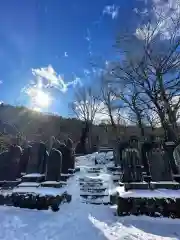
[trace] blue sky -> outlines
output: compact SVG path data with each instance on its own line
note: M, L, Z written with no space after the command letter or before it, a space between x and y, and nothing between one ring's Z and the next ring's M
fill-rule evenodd
M0 0L0 64L1 68L0 75L0 79L3 83L0 85L1 93L0 100L6 103L30 106L30 98L25 90L32 84L36 84L37 76L41 71L49 66L56 76L61 75L61 79L66 83L79 79L84 84L88 83L95 84L95 78L88 77L88 71L92 71L90 64L90 56L94 60L101 66L102 62L106 60L112 60L118 56L115 50L112 46L115 41L115 37L121 27L127 21L131 21L130 15L136 6L141 6L142 1L130 0L32 0ZM68 107L68 103L72 101L75 85L70 84L64 93L57 87L46 88L46 92L49 92L53 98L52 104L47 110L51 112L57 112L63 116L67 116L69 112ZM32 69L38 70L33 76Z

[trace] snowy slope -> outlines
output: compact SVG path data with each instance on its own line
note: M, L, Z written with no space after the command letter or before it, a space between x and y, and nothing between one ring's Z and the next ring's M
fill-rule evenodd
M80 190L78 180L84 172L82 171L69 181L69 185L68 190L73 196L71 203L62 205L60 211L56 213L49 211L42 211L21 209L10 207L0 207L0 239L9 240L54 240L123 240L133 240L137 239L144 240L151 240L158 239L156 240L180 239L180 220L162 219L161 218L157 219L146 217L138 217L130 216L121 218L114 216L114 210L112 207L100 205L90 205L81 203L79 193ZM78 164L81 165L81 159L82 159L82 166L91 166L94 162L90 155L88 161L84 156L79 160Z

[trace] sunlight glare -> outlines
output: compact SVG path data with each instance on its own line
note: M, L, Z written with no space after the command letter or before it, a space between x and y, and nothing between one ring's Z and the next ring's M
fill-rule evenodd
M34 107L32 110L36 112L41 112L41 109L37 107Z
M38 90L36 96L34 98L35 104L39 106L40 107L48 107L50 104L51 100L48 94L47 94L40 90Z

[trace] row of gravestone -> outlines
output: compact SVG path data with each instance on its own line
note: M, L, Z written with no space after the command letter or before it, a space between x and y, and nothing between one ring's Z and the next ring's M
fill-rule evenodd
M144 142L140 150L139 145L137 138L131 137L128 143L121 143L119 147L119 154L120 164L122 169L123 175L123 182L140 182L143 180L143 176L150 176L152 181L173 181L173 174L179 174L177 162L173 157L172 150L169 146L165 145L164 146L158 142L150 141Z
M27 146L22 150L21 146L14 145L10 146L9 150L4 152L0 153L0 181L6 180L12 181L20 177L22 173L35 173L46 174L46 181L59 181L62 173L67 174L69 169L74 169L75 160L74 153L72 146L72 142L69 138L66 144L60 142L52 137L51 146L48 154L48 152L45 144L41 142L35 142Z

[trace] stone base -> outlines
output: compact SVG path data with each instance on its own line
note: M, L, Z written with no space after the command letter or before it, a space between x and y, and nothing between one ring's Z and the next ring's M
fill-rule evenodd
M23 182L19 184L18 185L17 187L19 188L22 187L24 188L25 187L29 188L27 187L39 187L40 185L40 183L34 182Z
M75 170L75 172L79 172L80 171L80 167L76 167Z
M124 187L125 191L132 190L145 190L149 189L148 183L144 182L132 182L130 183L124 183Z
M22 182L36 182L40 183L45 181L45 174L33 173L32 174L28 174L23 176L22 178Z
M152 188L155 189L165 189L176 190L180 189L180 184L176 182L170 182L172 181L167 182L163 181L165 182L153 182L152 184Z
M121 172L121 167L117 167L113 166L111 167L107 167L107 170L111 172Z
M150 190L157 189L165 189L176 190L180 189L180 183L175 182L171 181L167 182L163 181L165 182L161 181L163 182L152 182L149 184L145 182L137 182L125 183L124 186L125 191L132 190L145 190L152 189Z
M67 183L62 181L58 182L54 181L46 181L41 183L41 187L47 187L60 188L67 185Z
M72 175L73 174L75 174L76 170L77 169L68 169L68 173Z
M152 196L151 198L149 197L128 197L124 198L122 197L118 197L117 203L118 207L117 210L117 214L118 216L137 215L135 216L141 215L145 215L153 217L161 217L180 218L180 207L179 209L180 203L180 198L168 198L168 192L167 194L167 198L156 198Z
M62 180L60 181L65 181L66 183L67 179L70 179L68 178L72 176L72 175L68 173L67 174L63 173L62 172L60 179Z
M11 189L15 187L19 184L20 184L21 180L17 180L19 181L6 181L0 182L1 189Z
M176 182L180 183L180 175L179 174L177 175L173 175L173 178Z

